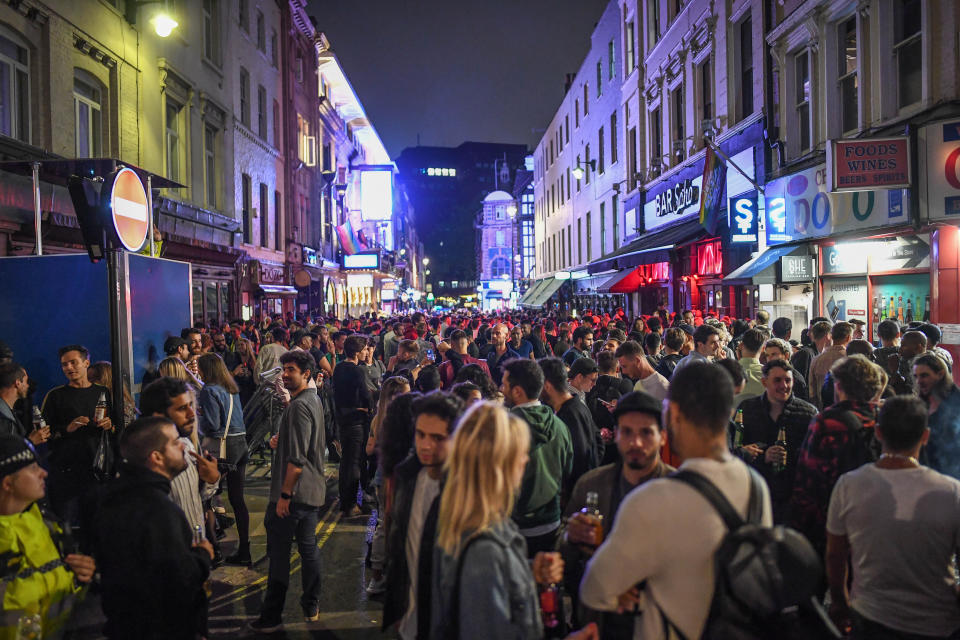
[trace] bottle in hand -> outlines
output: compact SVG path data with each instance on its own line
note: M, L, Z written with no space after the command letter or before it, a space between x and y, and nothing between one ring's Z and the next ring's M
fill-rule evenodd
M775 446L782 447L786 452L787 444L785 430L782 426L779 430ZM786 466L785 462L776 462L773 466L774 472L778 473L783 471Z
M594 539L597 547L602 543L604 535L603 530L603 516L599 509L599 497L597 492L587 492L586 497L586 505L581 509L581 513L590 519L594 528Z
M105 393L101 392L94 413L94 422L98 423L107 417L107 403Z

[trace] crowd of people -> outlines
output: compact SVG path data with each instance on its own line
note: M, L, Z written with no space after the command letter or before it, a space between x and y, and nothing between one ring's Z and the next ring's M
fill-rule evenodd
M143 378L138 397L112 398L111 368L76 343L57 350L65 381L34 406L28 373L10 350L0 346L0 549L5 595L0 637L57 637L91 581L99 588L109 638L206 638L209 571L221 563L251 566L249 515L243 491L252 443L243 412L259 389L270 388L284 405L274 431L263 436L271 457L269 499L264 516L269 566L263 603L251 629L266 632L281 627L295 540L302 565L301 608L306 622L319 619L323 573L316 536L320 508L334 502L347 518L375 513L366 591L383 599L383 631L403 639L837 637L907 639L960 637L960 580L956 571L960 534L960 391L952 379L953 362L934 323L882 321L872 341L859 320L834 322L819 316L797 332L790 318L737 318L662 309L629 322L624 313L590 314L459 312L345 319L274 316L216 327L190 327L170 336ZM770 585L796 595L765 611L760 592L730 613L727 552L747 525L775 534L752 538L755 554L790 539L805 559ZM224 489L237 530L237 546L221 552ZM336 494L327 495L327 463L339 464Z

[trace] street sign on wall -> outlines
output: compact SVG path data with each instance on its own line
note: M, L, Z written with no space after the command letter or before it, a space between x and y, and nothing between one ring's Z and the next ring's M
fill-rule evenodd
M930 219L955 219L960 216L960 121L951 121L931 125L922 128L920 132L921 141L926 149L925 158L920 159L927 164L921 167L920 175L926 180L925 188L921 188L921 210L928 212Z
M113 227L121 244L129 251L138 251L143 244L148 232L148 208L146 192L138 175L130 168L122 168L114 175L111 183L104 185Z
M908 137L840 140L827 140L827 172L831 191L862 191L872 189L910 188L912 176Z
M787 255L780 258L780 281L784 283L797 282L808 282L813 280L813 264L812 257L808 255Z
M756 192L729 199L728 213L730 218L729 223L732 243L753 243L758 241L758 222L757 199Z

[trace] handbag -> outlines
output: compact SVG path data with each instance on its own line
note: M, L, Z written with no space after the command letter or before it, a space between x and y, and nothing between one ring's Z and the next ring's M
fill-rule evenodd
M92 469L95 476L98 480L103 481L108 480L112 475L112 471L114 464L113 453L109 439L109 434L106 430L101 430L99 442L93 458Z

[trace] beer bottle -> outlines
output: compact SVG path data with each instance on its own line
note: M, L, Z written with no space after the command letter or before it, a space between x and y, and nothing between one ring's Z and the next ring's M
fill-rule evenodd
M104 392L101 392L94 413L94 423L99 422L107 417L108 409L106 397Z
M734 446L739 447L743 446L743 435L744 431L743 418L743 409L738 409L735 416L735 437Z
M586 505L581 509L581 513L591 518L594 530L594 537L597 547L603 540L603 516L599 509L599 497L597 492L587 492L586 497Z
M775 445L781 447L785 450L787 449L787 442L785 428L780 427ZM776 462L773 466L774 473L782 472L785 468L785 463Z
M904 314L903 297L901 294L898 298L897 309L897 317L898 321L903 322L904 318Z
M561 620L560 613L560 598L559 587L555 582L548 585L543 585L539 586L539 596L542 622L548 636L550 635L550 630L557 629L560 625Z
M889 312L888 317L891 319L897 319L896 308L894 296L891 295L889 303Z
M32 421L34 430L38 430L46 426L45 421L38 407L34 405L32 413Z
M906 314L905 319L906 323L911 323L914 319L913 315L912 298L908 296L906 304Z
M930 319L930 296L928 293L925 297L925 301L923 317L922 320L927 323Z

